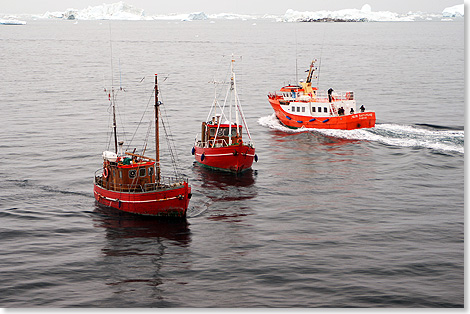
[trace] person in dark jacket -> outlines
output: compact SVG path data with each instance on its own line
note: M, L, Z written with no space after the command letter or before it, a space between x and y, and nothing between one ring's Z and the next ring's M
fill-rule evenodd
M328 96L329 102L332 102L332 95L331 95L334 90L331 88L328 90Z

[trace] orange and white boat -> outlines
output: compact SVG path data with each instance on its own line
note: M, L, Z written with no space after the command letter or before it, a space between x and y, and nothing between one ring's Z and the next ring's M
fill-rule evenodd
M157 75L155 75L155 136L156 154L155 158L144 156L145 148L143 154L135 154L135 148L133 153L122 151L123 142L119 142L119 149L116 129L115 100L114 88L109 94L109 98L113 111L114 151L103 151L103 167L95 172L94 183L94 195L97 202L126 212L143 215L156 216L186 217L186 213L191 195L191 189L187 179L183 178L176 173L175 177L161 177L159 145L159 107L161 103L158 99Z
M202 122L201 139L195 141L192 152L197 162L203 166L212 169L239 173L252 168L253 160L258 161L254 145L236 90L236 81L233 66L235 61L232 55L230 71L230 86L227 93L222 107L217 100L217 94L208 115L206 121ZM244 141L243 136L243 130L246 132L248 139ZM224 112L228 110L228 117ZM216 110L219 108L220 113ZM224 122L220 121L224 118Z
M375 126L376 118L374 111L366 111L363 104L358 110L353 91L334 91L332 88L327 91L319 91L317 87L312 86L312 78L317 69L315 65L317 60L313 60L309 69L306 81L301 80L298 85L288 85L283 87L277 92L268 94L268 99L275 112L275 114L282 124L290 128L342 129L347 130L362 128L371 128Z

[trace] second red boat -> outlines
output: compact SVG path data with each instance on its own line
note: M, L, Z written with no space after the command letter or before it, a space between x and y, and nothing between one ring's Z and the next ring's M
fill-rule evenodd
M230 71L230 86L227 92L223 105L220 105L216 96L206 120L208 122L202 122L201 139L195 142L192 152L197 162L203 166L213 169L238 173L242 172L251 168L254 161L258 160L255 150L254 144L250 134L236 90L236 83L233 65L235 61L232 55ZM248 137L248 141L243 141L243 126ZM234 111L235 121L233 121L232 111ZM228 117L224 112L228 109ZM222 124L221 119L226 119Z

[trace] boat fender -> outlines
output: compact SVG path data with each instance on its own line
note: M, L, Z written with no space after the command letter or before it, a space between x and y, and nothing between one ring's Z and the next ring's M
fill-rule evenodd
M330 119L326 119L321 122L325 123L329 121L329 120Z
M191 199L192 195L192 193L188 193L188 199Z
M196 154L195 153L195 147L193 147L192 150L192 155Z
M297 122L299 123L303 123L303 121L298 120Z
M118 200L118 207L121 208L121 202L122 201Z
M236 156L238 155L238 152L235 150L234 149L233 155Z
M104 168L103 172L103 176L105 179L109 176L109 172L108 168Z
M312 122L316 120L315 118L311 119L310 118L309 122Z
M258 156L255 154L254 158L255 162L258 162Z
M201 161L204 161L205 157L205 156L204 152L201 156Z
M290 119L292 118L286 115L286 117L288 120L292 120Z

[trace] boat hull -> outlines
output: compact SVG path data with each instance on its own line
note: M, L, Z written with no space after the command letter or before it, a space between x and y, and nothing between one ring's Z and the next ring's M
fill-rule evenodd
M194 155L197 162L205 167L217 170L233 172L237 173L245 171L251 168L255 155L255 148L245 145L233 145L229 146L210 148L195 147Z
M376 117L374 112L364 112L340 116L329 116L319 117L296 115L283 110L278 100L269 98L269 101L275 112L276 117L279 119L281 123L287 127L295 129L304 127L305 128L330 129L338 129L349 130L363 128L370 128L375 127Z
M106 206L112 207L119 210L135 214L154 216L177 217L185 217L191 195L191 189L187 182L174 187L171 187L154 191L144 192L123 192L108 190L94 183L94 194L96 201Z

